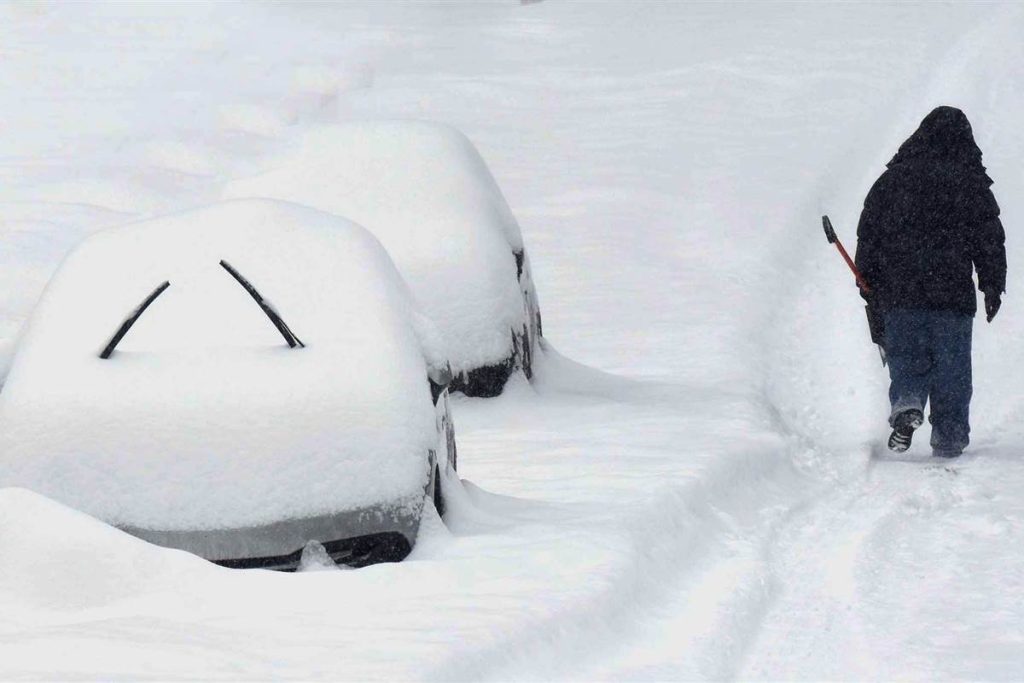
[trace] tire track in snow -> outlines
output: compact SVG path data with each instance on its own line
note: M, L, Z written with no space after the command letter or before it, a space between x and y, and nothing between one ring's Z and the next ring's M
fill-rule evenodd
M779 439L768 439L761 453L737 450L723 455L710 471L701 471L681 482L667 481L652 496L596 506L588 505L567 518L553 519L567 538L593 537L596 529L609 536L601 545L623 545L628 551L611 555L600 573L572 578L578 585L564 589L574 597L539 619L528 620L520 631L506 634L490 647L462 649L425 676L428 680L532 680L595 678L609 675L606 659L594 660L595 651L610 658L620 651L623 638L657 614L660 618L679 617L665 596L685 594L696 598L688 613L735 598L733 582L722 582L722 559L730 563L732 576L747 578L749 552L743 541L745 526L759 524L767 501L776 499L778 486L796 475L785 460L777 457ZM709 643L703 623L688 633L694 647L705 652L700 671L713 676L727 667L714 643ZM621 388L643 401L686 403L684 394L673 402L671 394L686 389L654 387L642 384ZM759 582L753 581L744 600L760 601L762 590Z
M858 611L865 591L860 574L865 545L883 522L897 511L919 471L899 478L888 476L870 482L854 481L846 486L832 488L782 529L769 557L780 588L772 610L764 620L742 678L800 678L806 676L834 679L877 679L880 675L873 660L876 651L868 635L871 625L865 623Z

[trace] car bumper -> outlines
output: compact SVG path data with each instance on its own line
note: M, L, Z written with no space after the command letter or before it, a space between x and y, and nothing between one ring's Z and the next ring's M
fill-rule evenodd
M310 541L321 542L335 561L357 567L383 561L399 561L407 555L415 542L419 527L423 503L423 499L403 505L371 507L314 517L276 522L267 525L228 529L190 530L159 530L122 526L122 530L153 544L183 550L227 567L293 570L297 568L303 548Z

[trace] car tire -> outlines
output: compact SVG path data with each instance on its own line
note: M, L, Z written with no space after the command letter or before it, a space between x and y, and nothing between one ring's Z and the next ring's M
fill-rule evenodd
M442 486L440 470L438 465L435 465L434 472L433 495L433 502L439 516L443 518L445 511L445 503L442 491Z
M458 454L457 445L453 433L451 441L451 451L452 455L451 462L452 470L457 471Z
M450 413L449 411L445 426L446 453L452 471L457 471L458 455L457 442L455 436L455 432Z
M520 343L522 355L521 360L522 369L526 378L529 380L533 378L533 351L530 334L528 328L524 326L522 338Z

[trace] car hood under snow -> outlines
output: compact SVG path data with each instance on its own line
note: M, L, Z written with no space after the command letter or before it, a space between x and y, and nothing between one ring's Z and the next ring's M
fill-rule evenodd
M230 202L95 234L71 254L49 284L25 330L0 399L0 486L23 486L118 525L158 529L209 529L243 527L377 505L420 505L429 475L425 455L438 441L425 367L442 362L436 333L419 312L385 251L372 235L351 222L308 208L265 199ZM270 301L306 347L291 349L246 291L218 263L226 259ZM98 354L128 314L165 279L171 285L137 321L108 360Z

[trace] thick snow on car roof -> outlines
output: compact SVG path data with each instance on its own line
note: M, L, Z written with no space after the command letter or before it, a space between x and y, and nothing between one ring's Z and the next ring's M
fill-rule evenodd
M116 524L157 529L233 528L402 500L418 504L427 481L426 453L437 441L424 360L439 361L428 323L415 309L405 286L383 248L368 232L351 222L308 208L265 199L229 202L95 234L70 255L49 284L27 326L0 399L0 485L22 485ZM269 300L306 347L292 350L244 288L218 264L226 259ZM124 318L165 279L171 286L145 311L108 360L98 355Z
M315 128L301 135L296 145L275 158L263 174L228 184L225 194L230 197L270 197L298 202L350 218L371 230L382 241L429 315L437 322L455 369L461 371L506 360L511 348L510 328L522 328L524 311L513 252L523 248L520 230L490 171L473 145L460 131L428 122L358 122Z

